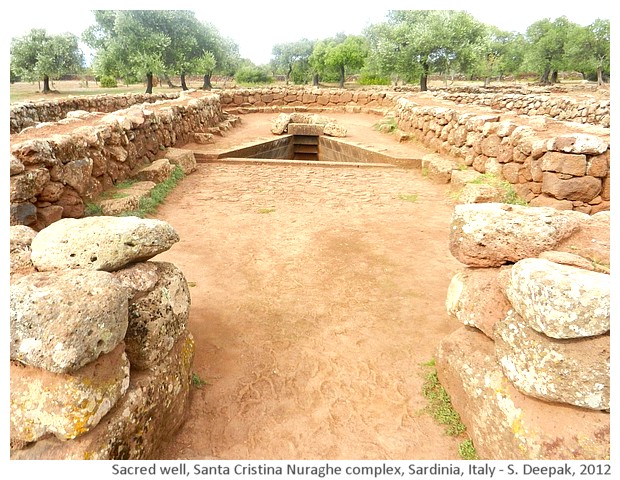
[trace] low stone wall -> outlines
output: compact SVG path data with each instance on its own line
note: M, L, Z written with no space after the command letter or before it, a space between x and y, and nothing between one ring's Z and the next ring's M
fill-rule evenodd
M539 117L528 119L503 118L500 114L490 113L482 114L462 113L458 110L446 107L420 106L410 99L402 98L397 103L395 117L400 129L411 133L413 137L435 151L457 159L463 167L470 167L481 173L490 173L499 176L515 186L516 192L532 206L551 206L558 209L573 209L587 214L610 209L610 169L609 130L601 127L580 127Z
M466 426L481 459L520 460L566 460L579 459L602 460L610 458L610 339L609 211L591 216L578 212L490 203L474 205L456 205L450 235L450 250L456 258L467 266L454 276L449 287L446 303L448 313L463 323L463 327L442 340L438 350L437 365L439 377Z
M534 206L548 206L591 213L610 209L609 130L601 127L584 126L551 120L543 116L518 118L493 114L462 113L455 108L420 106L407 94L376 90L356 91L337 89L271 87L267 88L222 90L217 93L193 92L181 94L178 99L138 105L109 114L83 112L62 121L74 127L70 133L56 135L53 124L11 136L11 223L29 225L38 230L60 218L83 216L84 203L156 158L166 148L205 136L225 117L222 108L236 112L298 110L368 112L385 113L392 108L399 128L436 151L450 156L479 172L496 174L514 185L519 195Z
M187 329L191 300L188 285L182 272L171 263L146 261L170 247L180 239L170 225L158 220L145 220L134 217L91 217L82 219L63 219L38 233L26 226L11 226L10 355L10 431L12 459L156 459L158 447L182 424L188 400L195 341Z
M10 225L28 225L38 230L62 218L79 218L83 216L86 202L96 197L116 183L125 179L160 156L167 148L193 140L196 133L209 131L224 120L218 95L201 93L195 96L190 93L177 99L150 104L141 104L109 114L91 113L74 118L58 135L57 124L53 124L11 136L10 193Z
M495 110L508 111L518 114L532 116L542 115L559 120L598 125L609 128L610 124L610 100L585 99L578 101L571 97L560 97L541 94L496 92L472 92L441 90L433 90L432 92L436 97L459 104L466 104L490 107Z
M397 100L403 94L387 91L374 89L354 91L345 89L302 87L270 87L266 88L230 89L216 91L221 97L222 108L233 113L253 113L267 111L293 112L308 109L312 111L321 111L325 109L347 111L353 113L367 112L372 109L381 109L392 108Z
M69 112L78 111L109 113L127 108L133 105L144 103L151 103L163 100L179 98L179 92L172 92L163 94L137 94L99 95L79 96L55 100L45 100L34 102L26 102L12 105L10 112L10 133L17 133L28 127L36 125L42 122L55 122L65 119Z

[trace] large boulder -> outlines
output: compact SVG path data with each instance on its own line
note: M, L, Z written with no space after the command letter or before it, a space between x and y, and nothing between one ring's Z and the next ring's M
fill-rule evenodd
M11 450L11 460L33 460L37 459L54 460L137 460L158 458L160 446L171 437L185 419L191 383L192 365L195 349L194 339L187 331L176 343L174 347L160 364L146 371L132 371L129 386L125 394L111 411L101 419L96 427L70 441L62 441L55 438L44 438L25 448Z
M337 137L346 137L347 133L347 129L344 127L333 122L329 122L324 124L323 133L328 136Z
M595 155L604 153L609 147L609 143L600 137L594 135L582 133L573 133L564 135L549 139L547 143L547 149L550 151L556 151L569 153L586 154Z
M172 165L180 166L186 176L196 170L196 166L197 164L195 156L192 150L177 148L168 148L166 151L166 157ZM211 134L201 134L206 136L211 135L210 139L207 137L201 139L204 141L196 143L213 143L212 136Z
M490 338L494 337L493 329L496 322L504 319L511 306L500 287L498 279L500 269L484 269L468 268L461 270L454 275L449 286L446 299L446 311L465 325L477 328Z
M512 311L504 319L495 325L495 344L497 358L506 376L518 390L525 394L551 402L564 403L595 410L606 410L610 408L610 335L603 335L579 339L555 339L540 333L529 327L519 315Z
M467 265L478 267L496 267L508 263L514 263L524 258L535 257L544 251L554 249L562 241L576 231L589 215L572 211L560 211L550 208L541 207L537 208L497 203L455 205L450 232L450 251L456 259Z
M571 236L563 239L557 246L557 250L577 254L595 263L610 266L610 226L611 216L609 211L603 211L590 216L585 216L581 222L578 230L574 232Z
M18 278L10 286L10 356L12 360L57 373L73 372L115 348L125 337L128 324L128 305L127 292L120 282L107 272L83 270L69 270L60 272L38 272Z
M136 217L118 217L97 216L78 219L61 219L39 232L32 242L32 261L38 271L45 271L72 268L113 271L135 262L144 261L168 249L180 239L172 226L166 222L154 219L143 219Z
M516 312L526 321L528 326L550 337L561 339L578 338L598 335L608 332L610 328L610 275L594 272L571 266L558 264L541 258L528 258L517 262L511 269L510 280L506 289L506 294Z
M504 197L504 192L500 189L492 185L480 183L482 184L467 183L460 191L456 200L457 204L486 203L490 203L501 202ZM456 172L456 169L451 172Z
M543 401L520 393L504 375L496 360L494 342L482 333L464 326L441 340L437 357L437 370L440 381L450 396L452 404L464 423L480 458L486 460L604 460L610 458L610 414L603 412Z
M147 262L137 264L114 273L116 277L129 292L129 322L125 341L127 346L126 350L133 368L146 369L158 364L170 351L180 336L185 332L188 319L191 301L188 284L181 270L173 264L165 262Z
M451 179L452 171L458 169L458 164L450 158L435 153L423 155L421 165L423 170L429 179L430 179L435 183L445 184L450 183Z
M559 174L548 172L543 172L542 193L547 194L557 199L562 200L564 199L573 201L590 202L602 192L602 182L600 178L590 176L574 177L566 179L561 178L563 174Z
M271 132L274 134L279 135L287 132L288 125L291 121L291 114L281 113L272 122Z
M113 351L100 357L93 362L70 374L51 373L41 369L22 365L16 362L11 362L10 371L10 426L12 443L35 441L46 435L51 434L62 440L69 440L85 433L95 427L112 408L127 390L129 386L130 364L124 352L124 344L119 344Z
M11 277L16 274L28 274L36 272L31 261L31 243L37 233L34 229L24 225L16 225L10 227L9 233L10 247L10 273Z
M135 173L135 178L141 181L145 181L159 183L166 181L170 176L174 167L166 157L155 161L150 164L143 167Z

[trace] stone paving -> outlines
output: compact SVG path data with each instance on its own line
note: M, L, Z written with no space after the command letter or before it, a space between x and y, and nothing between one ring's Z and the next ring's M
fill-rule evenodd
M198 163L197 170L183 180L160 207L156 216L172 224L182 240L157 259L177 264L191 284L192 305L189 326L197 344L193 370L210 383L193 395L186 423L164 451L162 459L195 458L240 459L457 458L458 439L446 436L430 416L417 413L423 408L421 364L433 358L439 341L459 326L445 311L446 290L458 264L448 251L449 224L453 208L447 185L438 185L422 175L421 170L388 167L222 163Z
M252 211L269 208L289 208L298 206L321 205L343 209L347 211L357 211L365 209L392 209L401 207L405 197L412 201L411 195L417 194L416 202L435 201L446 201L447 197L436 185L431 188L429 181L417 170L384 167L380 168L358 167L334 167L295 165L286 166L265 164L255 165L244 165L222 163L201 164L193 175L205 177L200 179L201 191L193 196L194 201L213 201L216 208L222 201L223 208L230 208L230 204L238 204L237 209ZM418 193L423 184L427 184L422 194Z

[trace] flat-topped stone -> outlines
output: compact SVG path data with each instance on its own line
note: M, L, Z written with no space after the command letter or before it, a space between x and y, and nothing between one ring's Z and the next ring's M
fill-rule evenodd
M293 123L292 123L288 123L288 133L294 135L315 136L322 135L324 130L324 125L320 124Z

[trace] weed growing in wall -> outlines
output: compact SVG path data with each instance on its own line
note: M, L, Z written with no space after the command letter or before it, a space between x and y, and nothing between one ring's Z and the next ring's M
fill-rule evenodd
M462 422L458 413L454 410L449 395L439 381L434 359L421 365L427 370L425 375L422 389L422 393L429 405L422 411L432 416L439 423L445 426L445 433L450 436L461 437L466 435L466 427ZM476 452L471 439L464 439L459 446L459 455L464 459L468 460L477 459Z
M200 377L197 373L193 372L191 376L191 385L195 388L200 389L207 385L208 383Z
M164 201L167 196L176 186L185 175L181 167L175 165L175 167L168 179L158 184L153 188L148 196L141 199L139 205L138 209L133 211L124 212L119 216L137 216L143 219L146 215L154 213L159 205Z
M502 202L509 204L527 206L527 202L523 199L519 197L514 188L514 186L505 180L502 180L495 175L488 173L484 173L470 183L477 184L487 184L499 189L499 190L503 192L503 197Z

